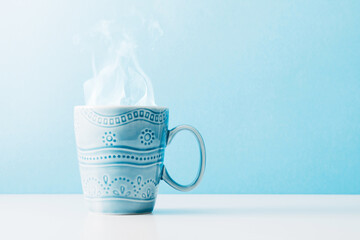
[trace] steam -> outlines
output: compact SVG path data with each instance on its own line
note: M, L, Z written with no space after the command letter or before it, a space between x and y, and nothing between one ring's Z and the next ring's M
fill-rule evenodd
M152 84L149 78L144 72L140 66L136 56L136 52L138 48L134 39L134 31L126 31L120 27L112 32L112 27L117 25L112 21L107 21L103 20L94 27L93 36L97 36L106 49L97 49L101 51L99 55L104 55L100 65L96 61L100 58L93 53L92 61L93 77L84 83L84 93L86 105L109 105L132 106L155 106L155 102ZM142 20L142 25L145 25L148 33L155 40L164 34L158 22L153 20L149 21Z

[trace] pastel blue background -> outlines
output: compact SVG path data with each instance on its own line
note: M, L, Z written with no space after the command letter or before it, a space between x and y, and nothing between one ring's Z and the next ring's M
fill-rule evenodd
M360 188L360 1L137 1L136 2L139 9L159 21L164 31L164 35L153 50L139 53L140 64L153 82L157 105L170 107L170 126L186 123L197 127L205 139L207 150L207 168L203 182L191 193L314 193L359 194ZM74 37L103 19L116 19L129 10L134 1L1 1L0 6L0 150L0 193L81 193L73 129L73 106L83 104L82 83L91 76L91 54L80 50L73 42ZM198 156L195 138L185 133L179 135L168 148L165 161L171 174L181 182L190 182L196 172ZM159 193L178 193L162 182Z

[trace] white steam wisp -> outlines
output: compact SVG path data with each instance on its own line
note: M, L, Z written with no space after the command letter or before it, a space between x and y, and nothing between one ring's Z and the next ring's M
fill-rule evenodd
M105 56L106 61L104 65L98 69L96 68L95 56L92 60L93 70L94 77L84 82L84 92L86 105L137 106L155 106L154 94L152 84L149 78L140 67L136 55L136 51L137 47L133 39L124 33L121 34L119 42L113 39L109 29L111 22L107 21L103 21L100 25L97 26L97 33L99 33L108 46Z

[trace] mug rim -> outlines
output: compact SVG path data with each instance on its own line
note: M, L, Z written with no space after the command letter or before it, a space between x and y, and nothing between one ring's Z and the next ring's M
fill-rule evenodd
M168 107L158 106L130 106L110 105L77 105L73 107L75 108L73 109L130 109L128 110L133 109L147 108L149 109L161 111L168 110Z

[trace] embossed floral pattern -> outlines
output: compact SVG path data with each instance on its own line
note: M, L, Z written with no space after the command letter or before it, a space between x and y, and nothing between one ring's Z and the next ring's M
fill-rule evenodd
M103 142L103 144L104 142L106 146L113 146L113 145L116 141L116 134L109 131L110 132L105 132L103 136L102 137L103 141L102 139Z
M134 199L154 199L158 188L159 180L149 179L145 179L141 176L137 176L136 179L131 179L123 176L115 177L110 180L109 175L104 175L101 180L95 177L84 177L83 180L84 195L87 197L116 197Z
M151 145L155 139L155 133L150 129L146 129L142 130L142 131L140 135L140 142L146 146L147 145Z

